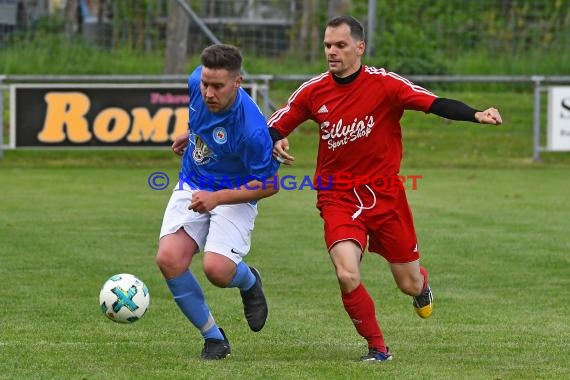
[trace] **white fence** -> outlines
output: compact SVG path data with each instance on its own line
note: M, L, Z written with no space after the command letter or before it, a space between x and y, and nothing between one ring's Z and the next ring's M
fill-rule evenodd
M532 142L533 150L533 160L539 161L541 152L554 150L548 148L550 144L544 145L542 139L543 94L547 93L551 87L570 85L570 76L449 76L417 75L406 77L417 83L499 83L527 85L532 89L533 103L533 118L532 122L533 136ZM179 75L140 76L23 76L0 76L0 115L4 113L3 107L4 101L3 97L6 90L15 85L24 83L31 84L52 83L65 84L74 83L80 84L96 83L135 84L139 85L143 83L178 84L186 82L187 77ZM255 87L255 98L263 113L268 117L275 108L272 104L269 95L269 90L272 82L285 81L301 82L310 79L311 75L248 75L246 86ZM15 149L14 134L15 126L11 126L7 144L3 140L3 133L0 133L0 159L2 156L2 149ZM0 117L0 131L5 131L4 120Z

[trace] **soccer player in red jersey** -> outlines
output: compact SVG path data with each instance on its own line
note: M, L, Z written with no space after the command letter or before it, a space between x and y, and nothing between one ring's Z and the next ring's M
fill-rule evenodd
M317 192L317 206L324 221L324 236L340 287L343 305L358 333L368 342L368 353L360 358L365 361L383 361L392 359L376 318L374 302L360 279L360 263L368 241L370 252L378 253L387 260L396 283L402 292L413 297L413 305L420 318L429 318L433 309L433 297L425 268L420 266L418 245L411 212L404 189L397 181L402 155L402 137L400 120L405 110L416 110L450 119L497 125L503 123L500 114L495 108L478 111L459 101L438 97L429 91L392 72L362 64L361 59L365 51L364 32L362 25L351 16L341 16L328 21L324 35L324 50L328 65L328 71L305 82L292 94L285 106L275 112L269 119L270 133L274 142L274 155L285 164L291 164L295 158L288 153L289 144L286 138L298 125L310 118L320 126L320 138L315 176Z

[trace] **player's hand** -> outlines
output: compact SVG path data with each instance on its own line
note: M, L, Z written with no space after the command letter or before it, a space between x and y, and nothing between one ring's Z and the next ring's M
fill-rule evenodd
M215 192L203 191L197 191L192 194L192 199L188 209L199 213L206 213L214 209L218 204L217 196Z
M296 158L288 153L289 147L289 143L287 138L284 138L275 142L273 150L273 155L277 161L286 165L291 165Z
M489 108L484 111L475 113L475 118L479 123L486 124L490 124L497 125L502 124L502 120L501 116L499 112L496 108Z
M180 156L183 154L185 149L188 144L188 139L189 133L187 132L182 135L178 136L173 143L171 147L174 153Z

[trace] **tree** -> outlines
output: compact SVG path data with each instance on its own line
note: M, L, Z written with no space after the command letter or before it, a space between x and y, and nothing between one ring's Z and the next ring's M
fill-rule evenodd
M184 74L187 69L187 56L188 36L190 20L187 14L181 10L180 6L176 0L170 0L169 4L167 32L166 51L166 60L164 68L164 74Z
M318 31L318 12L320 0L306 0L302 2L302 10L300 19L293 27L291 31L290 46L290 54L298 56L303 59L308 58L311 62L315 62L317 58L317 49L319 45L318 41L320 37Z
M328 9L328 13L329 19L335 17L343 15L349 14L352 7L352 1L350 0L330 0L329 2Z
M64 14L65 22L66 34L70 35L78 33L80 30L81 18L78 0L67 0L65 4Z

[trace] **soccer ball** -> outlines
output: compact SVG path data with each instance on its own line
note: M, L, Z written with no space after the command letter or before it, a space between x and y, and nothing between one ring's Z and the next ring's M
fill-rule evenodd
M101 311L110 319L119 323L132 323L143 317L149 305L150 299L148 288L142 281L132 274L123 273L112 276L105 282L100 291L99 302Z

